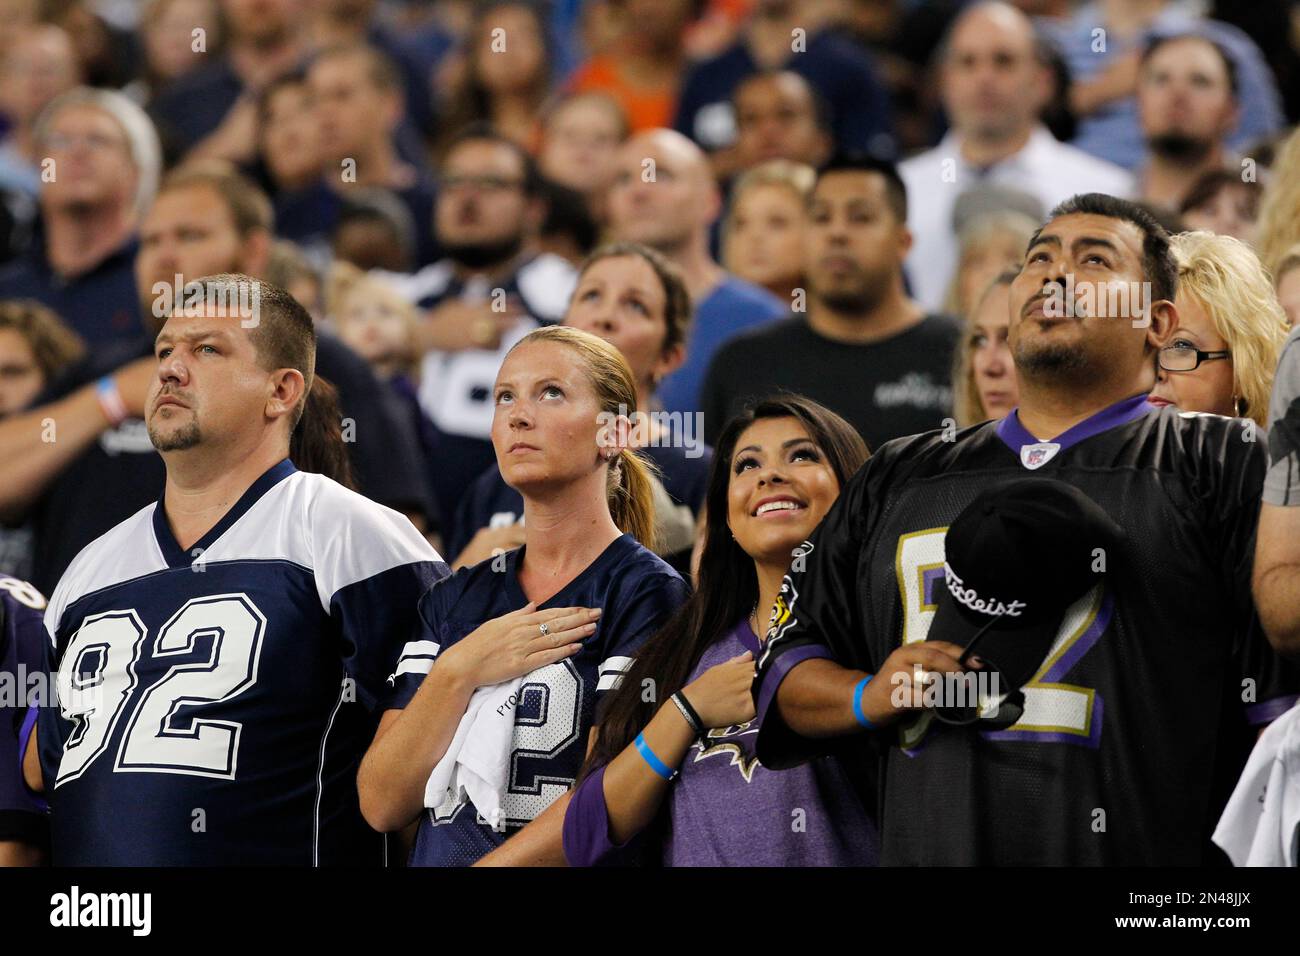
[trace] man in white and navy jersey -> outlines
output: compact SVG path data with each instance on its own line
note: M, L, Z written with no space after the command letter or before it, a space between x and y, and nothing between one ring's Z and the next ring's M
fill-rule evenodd
M144 405L148 432L168 469L163 497L96 539L77 556L55 590L45 616L47 668L56 675L57 703L41 706L33 741L24 744L26 782L50 800L52 858L56 865L376 865L384 861L384 840L366 827L359 813L355 780L359 760L373 729L372 711L396 654L418 629L417 600L447 569L409 520L319 474L299 472L287 454L314 375L315 336L310 317L286 291L242 275L202 279L207 304L218 290L242 289L252 315L230 315L211 304L173 311L156 341L157 374Z
M418 331L417 348L422 355L418 399L420 408L433 425L434 485L442 515L450 517L467 487L496 460L489 438L493 414L492 387L504 356L516 342L539 325L560 322L577 279L572 264L552 253L534 254L529 248L545 214L538 173L530 156L516 144L487 126L473 125L459 135L445 153L435 209L434 233L446 257L410 276L383 275L405 297L427 311Z

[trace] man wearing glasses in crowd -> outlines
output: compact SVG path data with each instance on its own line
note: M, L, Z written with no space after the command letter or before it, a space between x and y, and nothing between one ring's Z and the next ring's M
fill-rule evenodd
M424 356L420 368L419 404L434 426L439 456L437 502L444 516L452 515L462 493L495 459L489 436L493 413L492 393L495 377L506 352L534 327L560 321L577 278L571 265L555 254L536 254L533 244L545 212L538 174L530 156L517 144L484 125L463 130L446 150L438 178L438 196L434 212L434 233L445 258L409 276L387 276L405 297L428 311L417 332L416 351Z

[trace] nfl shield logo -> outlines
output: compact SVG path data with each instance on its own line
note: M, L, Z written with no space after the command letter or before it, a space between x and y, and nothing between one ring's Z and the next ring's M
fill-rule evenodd
M1034 470L1049 462L1060 449L1060 445L1056 443L1044 442L1021 447L1021 460L1024 467L1030 470Z

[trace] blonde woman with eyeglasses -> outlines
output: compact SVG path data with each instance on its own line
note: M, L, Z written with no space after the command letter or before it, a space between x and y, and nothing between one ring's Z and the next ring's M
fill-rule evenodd
M1158 354L1157 384L1150 397L1152 403L1173 405L1185 411L1245 417L1265 427L1273 375L1289 327L1270 280L1258 257L1247 245L1231 237L1200 231L1177 234L1171 241L1179 268L1176 299L1177 325L1167 345Z

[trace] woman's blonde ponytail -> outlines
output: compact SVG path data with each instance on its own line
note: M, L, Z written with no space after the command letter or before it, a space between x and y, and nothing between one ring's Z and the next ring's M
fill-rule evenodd
M654 466L632 449L624 449L615 459L610 469L607 492L611 518L620 530L633 536L644 546L652 550L656 548L654 496L652 488Z

